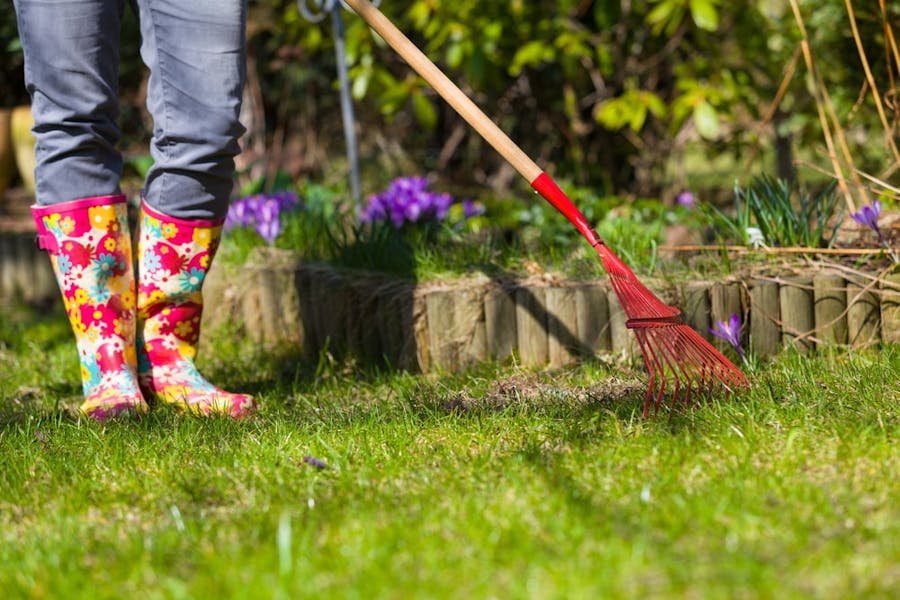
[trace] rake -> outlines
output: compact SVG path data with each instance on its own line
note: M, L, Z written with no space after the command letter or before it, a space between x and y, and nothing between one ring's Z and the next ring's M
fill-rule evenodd
M739 369L688 325L684 323L679 309L664 303L639 281L633 272L608 248L583 215L553 180L532 160L381 12L369 0L342 0L350 7L375 31L546 200L564 215L578 230L598 253L618 299L628 319L626 325L635 334L649 374L649 385L643 411L644 417L648 416L651 406L658 412L671 381L672 387L672 404L689 404L693 397L710 393L717 388L729 391L749 384Z

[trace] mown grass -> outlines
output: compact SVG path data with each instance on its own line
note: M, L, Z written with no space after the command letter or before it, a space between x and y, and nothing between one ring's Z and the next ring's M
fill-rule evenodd
M591 364L555 373L532 373L495 365L458 376L361 373L327 364L304 365L265 355L221 337L200 364L219 384L256 393L264 409L248 422L206 421L159 409L141 421L99 425L73 419L66 410L78 401L77 360L65 320L57 311L44 315L4 310L0 325L0 585L5 597L276 598L321 597L382 598L813 597L895 597L900 585L900 466L898 400L900 352L895 346L864 353L809 358L788 355L751 371L751 391L645 420L638 418L642 395L639 373ZM324 462L324 470L305 460L308 456Z

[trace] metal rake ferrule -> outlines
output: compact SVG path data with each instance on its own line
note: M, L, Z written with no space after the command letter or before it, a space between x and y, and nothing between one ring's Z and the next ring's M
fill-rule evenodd
M679 324L683 323L680 311L676 315L660 317L654 317L634 318L626 320L626 327L633 330L638 329L665 327L675 324Z

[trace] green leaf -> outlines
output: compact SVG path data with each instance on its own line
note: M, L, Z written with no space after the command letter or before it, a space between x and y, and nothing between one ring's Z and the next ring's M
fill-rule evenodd
M633 131L638 132L643 128L647 115L647 109L645 105L641 104L637 104L633 106L628 125Z
M655 93L648 91L643 91L641 94L641 102L656 117L661 118L665 116L667 112L666 106L663 100Z
M351 89L351 92L354 99L359 100L365 97L369 85L371 72L367 71L364 71L354 78Z
M693 112L693 116L698 133L705 139L714 139L719 133L721 129L721 123L717 111L707 101L702 101L695 106Z
M415 27L419 29L423 28L428 22L431 16L432 10L430 4L424 1L420 1L414 3L408 10L408 16L412 21Z
M622 128L628 123L629 117L626 113L627 109L627 105L622 102L620 98L607 100L598 106L595 112L595 120L608 130L614 131Z
M654 35L659 35L662 31L668 35L672 35L676 29L684 19L685 5L686 0L661 0L647 16L646 21L651 24Z
M449 67L455 69L461 65L464 55L462 43L453 43L448 46L446 54L446 62Z
M525 67L536 65L553 57L553 50L540 40L536 40L528 43L523 46L517 51L509 68L510 75L518 75Z
M429 131L434 130L437 124L438 117L436 109L430 100L421 91L415 91L412 96L413 107L415 115L419 123Z
M690 0L690 9L692 18L698 28L710 31L716 31L719 24L719 14L712 0Z
M677 9L677 2L674 0L663 0L657 4L653 10L647 15L646 20L648 23L656 25L663 24L671 19L674 15Z
M655 94L648 91L628 90L622 96L608 100L601 104L595 113L595 119L606 128L612 130L617 130L627 126L636 132L640 131L644 125L649 112L658 117L664 116L666 112L665 103Z

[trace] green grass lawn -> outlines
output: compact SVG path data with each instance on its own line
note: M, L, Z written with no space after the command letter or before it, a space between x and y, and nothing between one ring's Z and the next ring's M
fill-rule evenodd
M896 597L900 589L900 412L900 350L895 346L865 353L805 358L788 355L750 371L751 391L642 421L643 382L639 373L591 364L560 372L534 373L507 367L488 367L463 375L357 374L329 364L298 365L282 358L269 358L221 338L200 365L218 384L258 394L263 410L248 422L204 421L160 409L141 421L98 425L69 416L78 399L77 357L62 313L39 315L4 309L0 318L0 589L5 597L268 598L374 598L823 597ZM322 470L304 459L312 456L328 465Z

